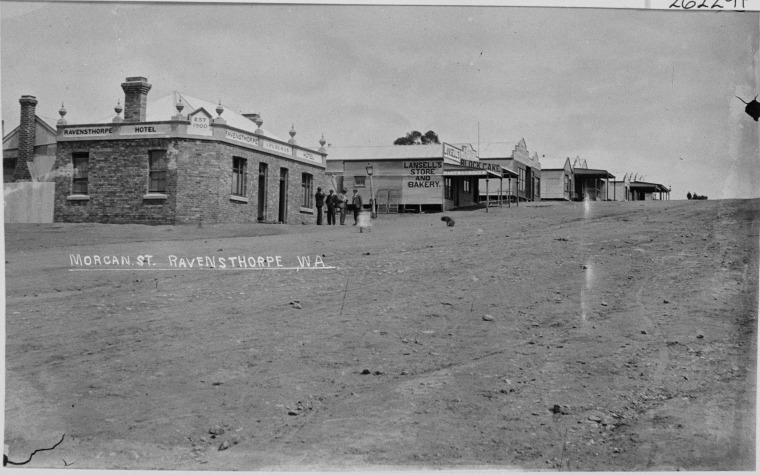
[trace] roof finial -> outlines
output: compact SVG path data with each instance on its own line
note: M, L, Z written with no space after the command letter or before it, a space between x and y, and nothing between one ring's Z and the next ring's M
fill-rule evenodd
M289 132L290 137L291 135L291 139L287 142L294 145L297 143L295 139L296 131L294 128L294 124L293 123L290 131Z
M256 129L254 133L258 135L264 135L264 131L260 128L263 123L263 119L262 121L260 114L257 114L257 116L255 120L255 124L256 123L258 128Z
M63 102L62 101L62 105L60 109L59 108L59 113L61 117L57 122L57 125L66 125L67 123L64 117L66 115L67 111L64 106Z
M216 108L216 112L217 112L219 117L221 118L222 113L224 112L224 108L221 104L221 100L219 100L219 103L217 107Z

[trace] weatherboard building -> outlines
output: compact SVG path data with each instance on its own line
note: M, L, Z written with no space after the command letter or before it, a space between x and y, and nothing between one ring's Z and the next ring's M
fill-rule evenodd
M316 217L314 199L317 187L326 188L324 139L317 150L296 144L294 128L290 130L287 142L262 129L263 122L259 114L239 114L218 105L176 92L150 103L146 100L151 86L144 77L130 77L121 85L125 95L124 107L117 105L114 119L88 124L68 124L64 119L66 112L63 108L57 126L54 220L62 222L142 223L147 224L220 223L246 223L263 222L293 224L314 222Z
M470 144L453 145L444 143L440 144L410 145L330 147L326 170L331 183L330 189L356 189L368 207L373 191L380 212L404 212L439 211L471 206L480 203L478 185L481 178L489 178L497 189L503 176L501 165L480 162L475 151Z

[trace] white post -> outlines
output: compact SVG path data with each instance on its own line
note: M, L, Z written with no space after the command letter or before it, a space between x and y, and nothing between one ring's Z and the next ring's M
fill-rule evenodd
M487 174L486 179L486 204L487 202L486 212L488 212L488 208L490 207L490 199L488 189L489 179Z
M370 175L371 197L371 217L373 218L377 218L377 211L376 200L374 194L373 180L373 176L371 175Z

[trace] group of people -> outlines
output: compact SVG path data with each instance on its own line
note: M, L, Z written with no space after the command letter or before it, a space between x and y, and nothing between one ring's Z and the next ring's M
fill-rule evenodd
M353 195L350 200L346 197L347 190L343 189L340 193L335 194L333 190L329 190L329 194L325 195L322 191L322 187L318 187L315 195L317 211L317 225L323 225L322 213L322 209L326 204L327 208L327 225L336 225L336 212L338 213L341 225L345 225L345 220L349 207L352 209L355 222L354 225L358 225L360 218L360 213L363 207L363 202L361 197L356 189L353 190Z

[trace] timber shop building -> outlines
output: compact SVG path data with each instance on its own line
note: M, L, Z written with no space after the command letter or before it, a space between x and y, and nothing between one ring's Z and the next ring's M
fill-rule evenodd
M329 147L326 172L332 183L330 189L348 189L350 194L352 189L357 189L365 204L369 204L373 191L378 204L378 212L404 212L443 211L476 205L480 202L478 187L480 178L489 179L493 187L499 189L504 171L500 165L481 162L471 144L443 144L341 147Z
M122 117L120 104L115 109L117 115L107 122L74 125L66 123L64 107L57 125L56 180L54 220L60 222L138 223L147 224L230 223L313 223L316 217L314 195L318 186L326 188L324 138L317 150L296 144L294 128L290 130L290 139L285 141L263 130L260 114L239 114L218 105L175 92L148 105L147 96L151 86L144 77L129 77L121 84L125 97Z

